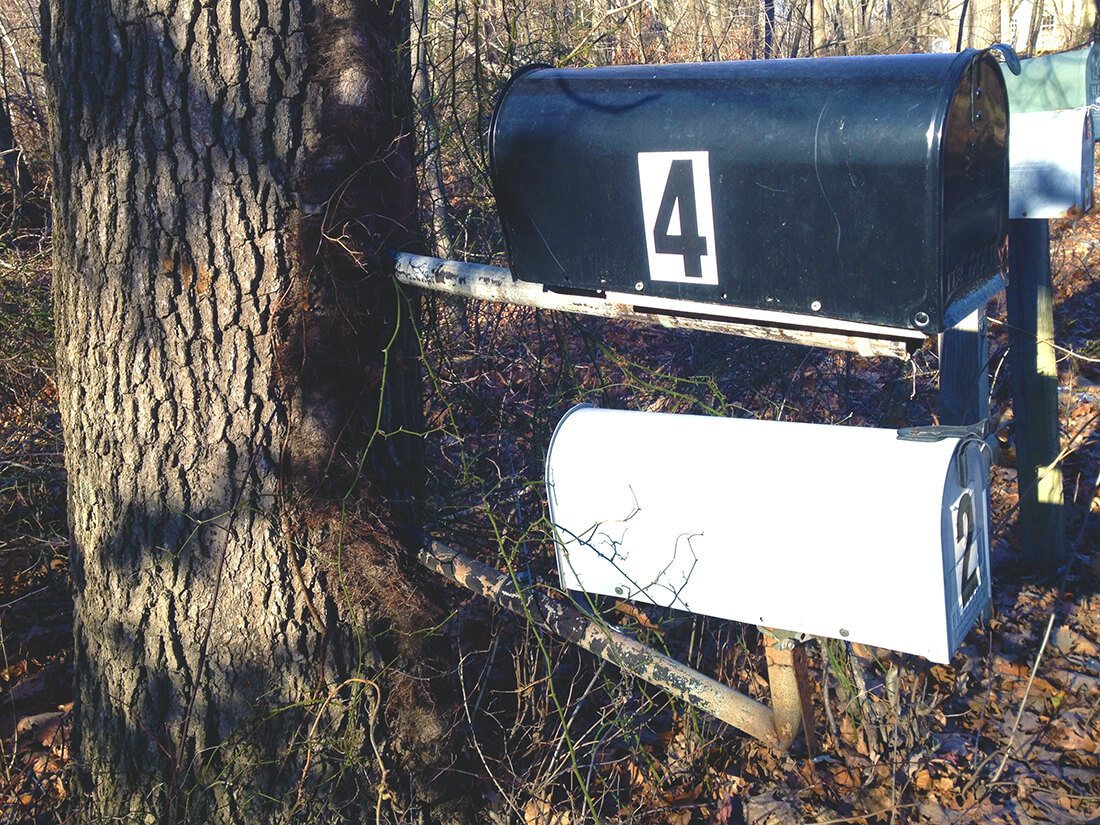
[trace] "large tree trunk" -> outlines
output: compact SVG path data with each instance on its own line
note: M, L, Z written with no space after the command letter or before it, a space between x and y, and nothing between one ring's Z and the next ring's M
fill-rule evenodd
M404 571L405 555L392 533L394 504L407 514L417 486L416 440L387 435L402 425L415 429L419 387L415 360L402 348L412 327L407 305L390 280L366 276L381 250L410 242L416 198L392 42L402 23L370 3L350 0L190 3L156 0L45 0L43 12L53 158L59 392L66 442L76 624L78 808L90 821L225 822L321 822L405 819L462 820L464 808L439 766L449 759L450 702L431 682L433 657L421 632L439 619Z

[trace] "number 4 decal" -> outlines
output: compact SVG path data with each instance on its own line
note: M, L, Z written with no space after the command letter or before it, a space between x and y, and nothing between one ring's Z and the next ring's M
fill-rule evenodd
M688 152L643 152L638 154L639 174L648 258L651 280L710 285L718 285L708 151Z

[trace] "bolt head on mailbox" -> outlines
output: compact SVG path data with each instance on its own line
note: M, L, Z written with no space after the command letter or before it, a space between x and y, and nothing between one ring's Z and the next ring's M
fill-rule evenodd
M527 68L513 77L497 102L490 133L491 172L514 277L552 290L600 296L676 314L681 306L706 316L708 304L721 314L779 326L893 334L917 340L953 325L1003 286L1002 259L1008 224L1007 106L1000 66L989 52L968 51L949 55L900 55L580 69Z
M568 412L555 430L547 456L546 483L562 587L801 633L847 639L947 662L991 598L989 555L988 466L979 440L952 438L929 442L901 440L895 430L610 410L581 405Z

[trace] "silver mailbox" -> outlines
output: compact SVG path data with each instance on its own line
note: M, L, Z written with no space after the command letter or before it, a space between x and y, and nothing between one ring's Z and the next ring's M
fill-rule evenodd
M1078 218L1093 207L1094 170L1094 148L1093 119L1085 108L1015 113L1010 114L1010 138L1009 147L1010 181L1009 214L1012 219Z
M558 540L558 563L563 589L618 597L785 630L847 639L947 661L991 597L989 560L988 469L979 439L953 438L927 442L904 440L893 430L608 410L583 405L572 410L559 422L548 452L546 478L551 518Z

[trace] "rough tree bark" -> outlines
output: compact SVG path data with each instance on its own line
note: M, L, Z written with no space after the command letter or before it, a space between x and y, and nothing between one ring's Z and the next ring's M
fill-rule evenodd
M44 0L43 17L53 159L59 395L66 442L76 624L78 811L86 821L209 822L465 821L468 809L448 771L452 704L431 666L437 610L405 570L414 565L393 535L394 509L409 511L417 484L417 441L391 432L414 424L419 404L416 359L407 355L412 316L391 280L368 276L380 250L411 242L416 192L401 100L407 99L392 46L406 22L387 13L391 6L346 0L186 3L164 0Z

